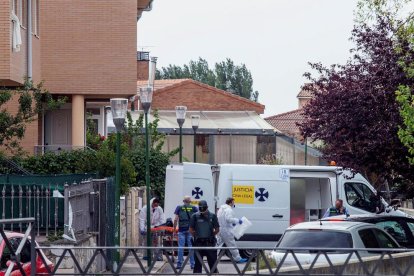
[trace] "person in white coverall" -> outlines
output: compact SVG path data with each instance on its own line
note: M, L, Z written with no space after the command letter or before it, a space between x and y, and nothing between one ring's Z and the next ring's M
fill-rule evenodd
M233 198L227 198L226 203L221 206L217 214L218 219L220 227L220 231L218 235L218 245L224 244L228 247L236 247L233 229L237 224L242 224L242 220L234 217L233 208L235 207ZM232 249L228 251L230 251L234 260L239 263L247 262L247 259L241 257L237 249Z
M165 218L163 210L161 206L159 206L159 202L160 202L158 198L152 198L150 201L151 210L150 208L150 218L151 223L150 227L153 228L161 225L165 223ZM147 232L147 204L140 210L139 217L139 223L140 233L143 238L143 245L146 246L146 239L145 239ZM157 247L161 247L158 243L158 237L157 233L153 233L151 238L152 240L152 246ZM156 251L154 255L156 256L157 260L162 261L162 256L161 251ZM144 260L148 257L144 256Z

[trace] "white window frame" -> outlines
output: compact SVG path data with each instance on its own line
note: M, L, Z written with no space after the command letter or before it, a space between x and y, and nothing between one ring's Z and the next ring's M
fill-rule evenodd
M32 0L32 30L32 34L37 35L38 35L37 25L37 16L38 16L37 12L37 8L38 2L36 0Z

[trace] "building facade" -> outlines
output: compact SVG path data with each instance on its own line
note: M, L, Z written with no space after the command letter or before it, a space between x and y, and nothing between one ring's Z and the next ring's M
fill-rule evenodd
M67 96L67 102L62 108L49 112L28 125L22 147L31 154L37 150L60 148L60 149L85 147L85 137L86 119L88 115L96 125L96 130L104 132L104 107L109 104L109 99L115 97L129 97L136 94L137 65L137 22L145 11L151 11L152 0L114 0L0 0L0 85L11 89L22 86L26 77L31 78L35 84L44 81L44 86L52 95ZM12 100L7 107L10 111L16 110L18 102Z

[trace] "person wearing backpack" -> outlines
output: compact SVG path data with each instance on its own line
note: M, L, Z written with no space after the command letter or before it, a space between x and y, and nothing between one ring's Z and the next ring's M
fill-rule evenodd
M217 260L217 250L213 248L216 246L216 240L215 236L219 233L220 229L219 223L216 215L208 210L208 206L206 200L200 200L199 205L199 211L192 215L190 223L190 232L194 238L194 246L201 247L211 247L214 249L200 249L194 250L195 258L195 264L194 268L193 273L202 273L202 261L204 256L207 256L207 261L211 271L212 269ZM209 273L218 273L217 266L214 270Z
M184 247L186 242L188 247L192 247L192 236L189 231L190 221L192 215L198 211L197 207L191 205L191 196L185 196L183 200L184 205L178 205L174 213L175 215L174 224L173 226L175 230L178 222L178 252L177 269L181 269L183 262ZM190 263L191 269L194 269L195 262L194 259L194 255L192 250L189 251L190 257Z

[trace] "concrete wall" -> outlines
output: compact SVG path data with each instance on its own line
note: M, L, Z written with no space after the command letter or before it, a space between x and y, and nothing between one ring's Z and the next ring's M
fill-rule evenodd
M133 246L135 247L140 245L139 219L138 219L140 208L146 204L145 191L145 187L131 187L129 192L126 197L121 198L121 246Z

